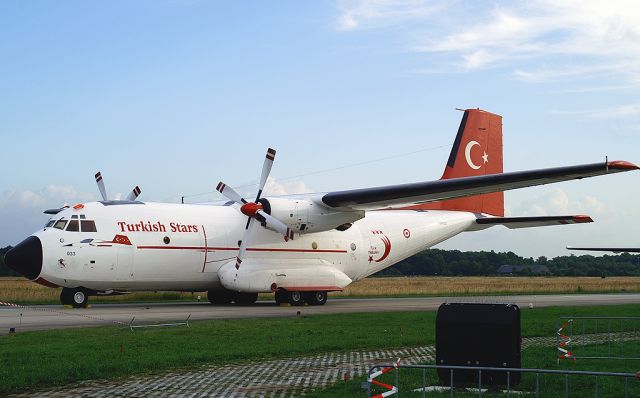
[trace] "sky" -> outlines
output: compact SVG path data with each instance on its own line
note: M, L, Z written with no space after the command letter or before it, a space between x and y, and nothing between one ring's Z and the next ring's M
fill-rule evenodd
M2 172L0 176L0 246L14 245L47 222L42 210L100 198L92 175L101 170L110 196L125 195L137 184L142 188L142 200L194 203L222 199L213 191L219 180L248 193L255 190L267 146L278 150L266 194L319 192L433 180L440 178L462 115L456 108L479 108L503 115L504 170L511 171L589 163L617 159L640 162L640 9L634 1L422 1L418 0L241 2L142 0L138 1L6 1L0 2L0 136L2 140ZM529 257L567 255L566 245L640 245L640 171L506 192L506 213L512 216L590 214L596 222L591 224L518 230L495 227L482 232L464 233L436 247L448 249L510 251Z

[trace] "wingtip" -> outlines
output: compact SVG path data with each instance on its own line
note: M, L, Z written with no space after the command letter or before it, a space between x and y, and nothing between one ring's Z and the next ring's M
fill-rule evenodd
M626 170L633 170L640 169L640 167L630 162L621 160L617 160L615 161L611 161L607 163L607 167L611 169Z
M574 215L573 218L574 223L589 223L593 222L593 220L590 216L586 215Z

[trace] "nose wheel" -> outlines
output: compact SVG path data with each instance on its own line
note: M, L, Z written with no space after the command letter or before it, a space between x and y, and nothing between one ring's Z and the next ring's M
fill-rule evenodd
M79 288L63 288L60 297L61 303L64 305L69 305L75 308L85 308L87 305L89 296L85 289Z

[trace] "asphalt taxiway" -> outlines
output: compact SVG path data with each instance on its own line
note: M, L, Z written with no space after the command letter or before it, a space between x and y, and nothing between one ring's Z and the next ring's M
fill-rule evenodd
M628 294L588 294L455 297L366 298L358 299L330 298L326 305L294 307L278 306L271 301L260 302L249 306L216 306L206 302L184 303L139 303L95 304L85 309L70 309L59 305L16 307L0 307L0 334L7 334L10 328L14 328L18 331L40 330L108 325L145 325L172 322L184 322L188 316L190 321L195 320L227 319L269 317L283 317L296 316L299 311L304 315L370 312L388 312L434 310L444 302L505 303L515 303L524 310L530 307L603 305L626 304L640 304L640 294L630 293Z

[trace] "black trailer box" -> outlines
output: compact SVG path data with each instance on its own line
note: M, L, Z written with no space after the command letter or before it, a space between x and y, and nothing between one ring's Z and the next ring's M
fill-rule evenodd
M439 307L436 320L436 365L487 367L521 368L521 344L520 311L518 306L514 304L454 303L444 303ZM454 370L454 386L478 385L478 370ZM507 385L507 372L483 371L481 375L483 387L502 386ZM437 369L441 385L451 385L451 373L449 369ZM521 378L520 372L510 372L510 386L518 385Z

